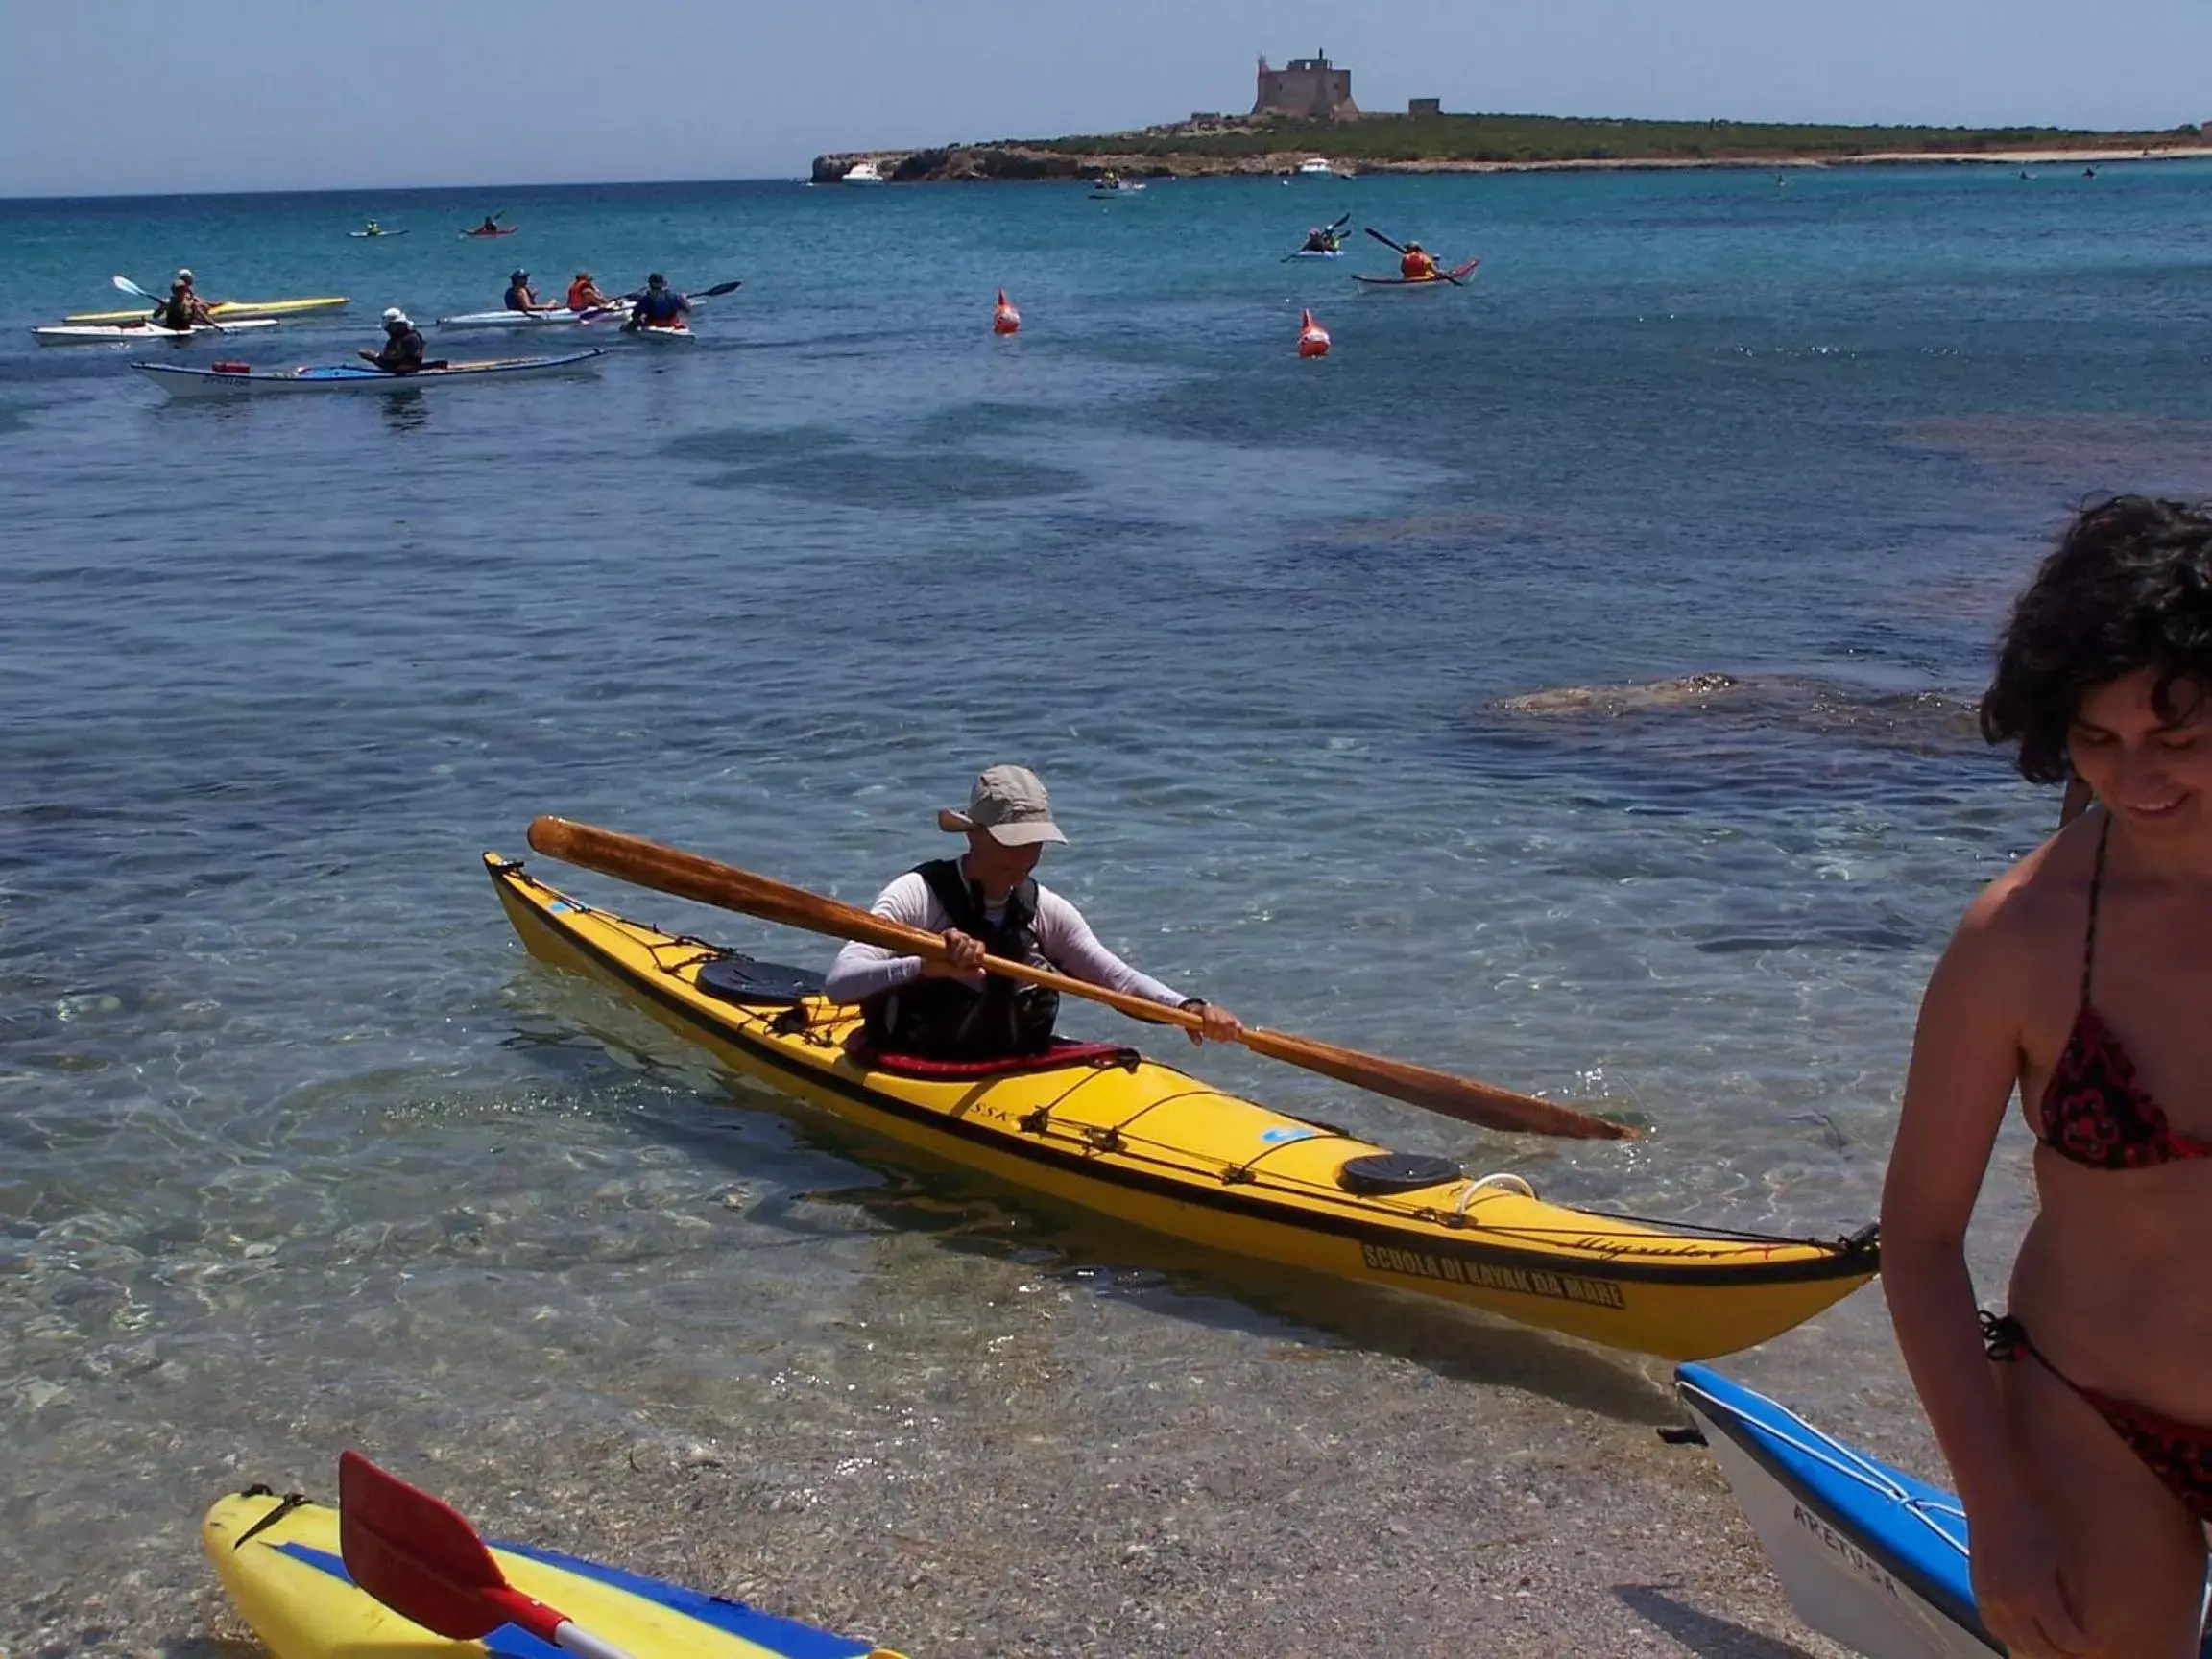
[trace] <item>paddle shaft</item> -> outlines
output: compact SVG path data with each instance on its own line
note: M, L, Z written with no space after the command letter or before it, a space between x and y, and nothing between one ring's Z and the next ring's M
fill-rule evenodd
M482 1593L509 1615L509 1621L530 1634L582 1659L633 1659L627 1651L579 1626L567 1616L504 1584Z
M946 962L950 955L942 937L710 859L639 838L554 817L540 817L529 827L528 843L538 852L641 885L799 928L864 943L933 962ZM1585 1139L1626 1139L1636 1133L1630 1128L1567 1107L1436 1070L1286 1033L1246 1026L1239 1040L1252 1051L1454 1118L1494 1129ZM986 955L985 973L1096 1001L1142 1021L1200 1030L1202 1016L1021 962Z

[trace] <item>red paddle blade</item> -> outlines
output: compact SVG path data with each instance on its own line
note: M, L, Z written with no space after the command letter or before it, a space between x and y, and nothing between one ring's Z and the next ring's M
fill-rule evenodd
M339 1472L341 1554L353 1582L382 1603L439 1635L459 1641L475 1639L509 1622L512 1615L499 1593L507 1590L503 1574L469 1522L447 1504L396 1478L350 1449L341 1455Z

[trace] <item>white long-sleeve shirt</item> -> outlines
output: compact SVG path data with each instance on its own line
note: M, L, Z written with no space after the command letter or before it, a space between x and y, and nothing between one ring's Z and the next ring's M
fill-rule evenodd
M1189 999L1184 994L1136 970L1105 947L1070 902L1039 883L1033 932L1037 948L1031 954L1031 965L1054 968L1071 977L1173 1007ZM823 995L832 1003L854 1004L921 978L922 959L863 943L851 941L841 949L828 975ZM954 924L919 873L908 873L884 889L869 908L877 916L940 935ZM1004 902L986 909L986 917L995 926L1003 920ZM979 991L987 978L979 974L962 979Z

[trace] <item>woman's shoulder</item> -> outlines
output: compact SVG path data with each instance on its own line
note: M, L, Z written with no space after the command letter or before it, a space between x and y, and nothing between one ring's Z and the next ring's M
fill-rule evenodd
M1956 943L1973 949L2010 950L2043 944L2052 934L2077 929L2086 890L2092 875L2104 819L2091 812L2059 829L1983 888L1964 912L1956 934Z

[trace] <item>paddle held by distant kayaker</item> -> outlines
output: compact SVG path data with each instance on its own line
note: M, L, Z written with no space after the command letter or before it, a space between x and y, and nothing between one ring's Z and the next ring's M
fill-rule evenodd
M181 269L177 274L168 296L157 308L156 321L160 326L187 331L196 325L212 323L210 310L195 290L193 273L188 269Z
M422 368L426 355L424 338L399 307L389 307L382 315L387 340L378 351L360 350L357 355L391 373L411 373Z
M591 273L588 270L579 270L566 291L565 301L566 308L573 312L611 308L615 302L598 290Z
M1427 252L1418 241L1409 241L1403 251L1400 269L1402 279L1410 282L1436 280L1440 273L1434 257Z
M503 300L504 308L511 311L530 312L555 308L539 299L529 284L529 271L518 268L511 273L510 281Z
M860 1006L869 1042L878 1051L946 1060L991 1060L1043 1052L1051 1044L1060 997L1048 988L1017 983L980 972L986 954L1056 970L1070 976L1202 1016L1202 1028L1190 1031L1191 1040L1236 1041L1243 1027L1228 1010L1181 993L1139 972L1104 947L1072 903L1036 881L1033 873L1045 847L1067 839L1053 822L1046 784L1027 768L998 764L977 776L966 811L940 810L939 829L967 836L965 855L923 864L883 890L871 908L876 915L943 936L950 960L942 964L856 942L843 946L823 991L829 1001Z
M646 289L639 295L633 307L628 326L667 328L679 326L691 308L687 297L668 284L664 275L657 272L649 275Z

